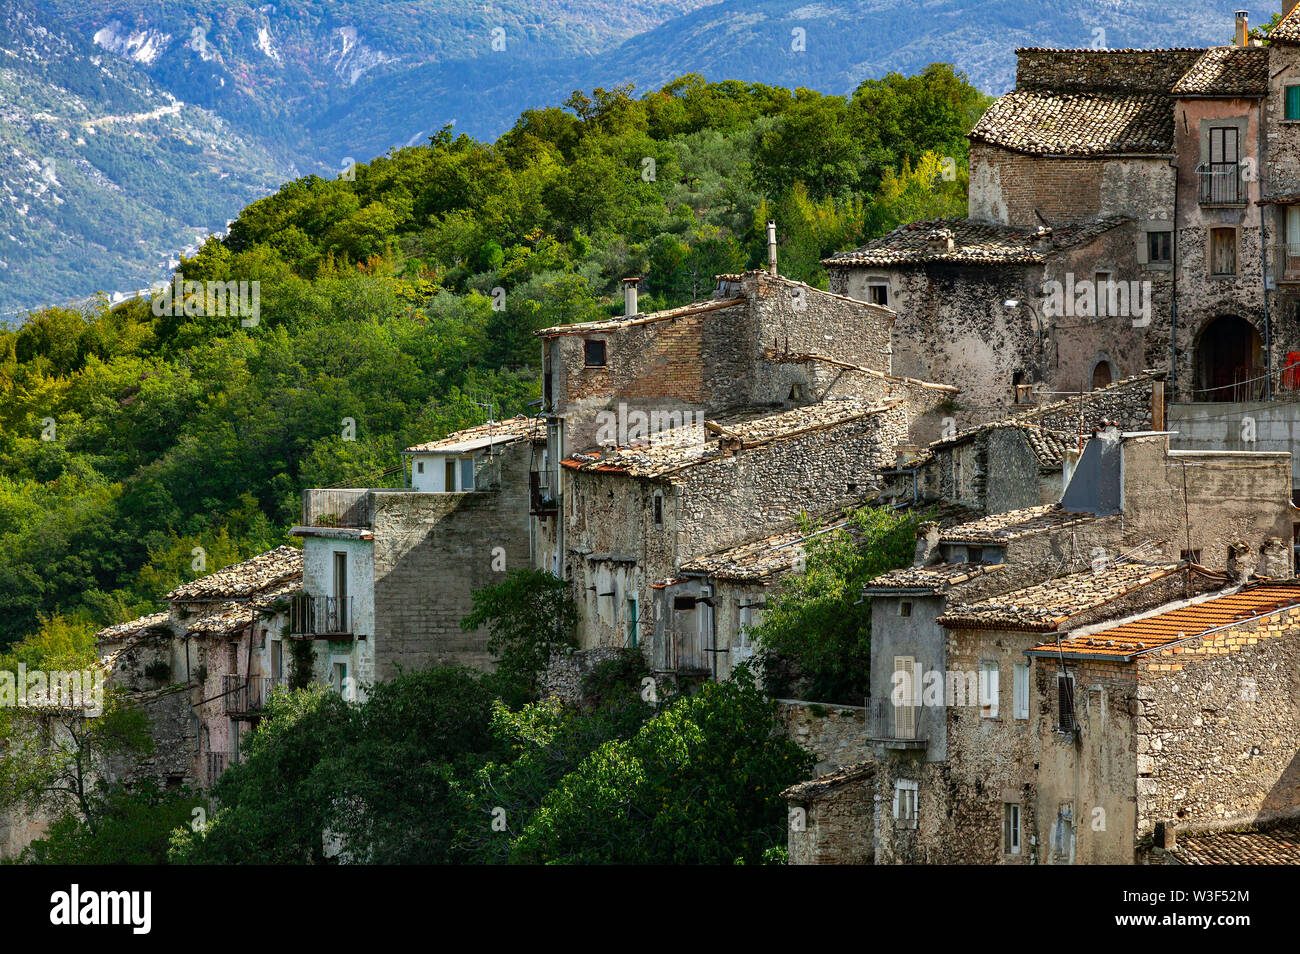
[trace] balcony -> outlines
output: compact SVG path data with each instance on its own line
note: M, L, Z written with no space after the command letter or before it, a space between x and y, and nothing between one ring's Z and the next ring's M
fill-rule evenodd
M225 701L225 713L229 716L237 719L255 718L259 716L274 686L270 677L258 676L247 676L237 675L223 675L223 697Z
M1203 163L1196 168L1199 186L1198 191L1199 204L1205 206L1229 206L1244 205L1246 201L1246 189L1241 172L1241 164L1236 162L1218 162L1214 163Z
M290 636L301 638L318 638L340 640L353 638L353 597L322 597L302 595L294 598L290 608Z
M366 529L372 527L373 515L373 504L372 491L368 489L308 489L303 492L303 527Z
M530 496L530 514L543 516L555 514L558 508L558 504L553 492L550 487L549 474L543 471L532 471L529 476Z
M1274 277L1277 281L1288 282L1300 282L1300 244L1283 244L1273 246L1273 269Z
M870 741L883 744L886 748L904 750L923 750L928 746L925 732L921 725L922 708L919 704L895 705L890 699L870 701L871 732Z
M228 752L207 751L204 755L204 788L211 787L234 761Z

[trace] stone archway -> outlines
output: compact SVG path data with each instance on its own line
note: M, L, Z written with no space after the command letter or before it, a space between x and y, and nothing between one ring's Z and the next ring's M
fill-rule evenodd
M1195 401L1225 402L1249 400L1264 392L1264 364L1262 343L1258 330L1248 321L1236 315L1223 315L1212 320L1200 331L1195 348Z
M1094 365L1091 378L1091 390L1097 390L1114 383L1116 375L1112 362L1106 358L1099 358Z

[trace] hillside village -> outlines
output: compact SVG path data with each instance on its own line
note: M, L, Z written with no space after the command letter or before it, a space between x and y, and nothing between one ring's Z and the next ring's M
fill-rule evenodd
M209 787L232 762L274 688L306 678L359 702L372 683L427 664L493 665L484 633L462 629L474 593L516 568L539 568L566 580L579 611L578 651L553 660L547 683L562 698L578 674L622 649L639 649L659 683L723 680L755 654L749 634L781 581L801 571L803 546L865 505L922 514L913 564L871 581L871 693L863 706L780 700L787 731L817 757L817 775L788 790L790 863L1200 864L1300 862L1300 581L1296 577L1296 462L1300 415L1300 13L1291 11L1260 47L1239 15L1234 46L1167 50L1019 50L1016 85L972 129L968 218L917 222L824 260L829 292L782 277L773 222L767 269L718 276L711 296L672 311L640 312L637 276L626 279L623 317L540 330L544 398L534 416L494 420L405 449L405 488L306 488L296 548L281 547L173 589L167 610L101 631L97 641L110 680L147 708L156 752L132 770L168 787Z

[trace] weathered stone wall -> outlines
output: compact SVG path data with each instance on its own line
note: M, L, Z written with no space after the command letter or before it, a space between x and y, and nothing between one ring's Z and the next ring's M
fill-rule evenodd
M1098 90L1166 93L1198 59L1202 51L1198 49L1146 50L1112 50L1044 49L1017 49L1016 87L1020 89Z
M1140 683L1137 689L1135 731L1138 802L1137 834L1150 833L1156 821L1169 819L1178 827L1235 820L1250 822L1291 815L1300 807L1300 765L1295 757L1300 745L1300 609L1294 609L1231 628L1145 658L1138 663Z
M462 631L459 621L471 611L473 591L502 581L510 570L531 566L529 531L528 445L510 445L498 459L501 489L450 494L395 493L374 495L375 651L377 678L392 679L398 665L409 671L431 665L460 664L488 668L494 663L486 648L487 633Z
M617 657L620 651L617 647L601 647L553 655L540 681L542 696L557 698L566 705L576 706L583 702L582 685L583 678L599 663Z
M809 786L797 786L786 794L791 808L788 823L789 864L794 865L834 864L841 865L871 864L873 859L874 766L861 765L840 773L838 778L819 785L816 780Z
M783 733L817 758L814 776L832 772L849 765L857 764L869 758L867 709L863 707L824 704L791 700L777 700L777 717L783 728Z

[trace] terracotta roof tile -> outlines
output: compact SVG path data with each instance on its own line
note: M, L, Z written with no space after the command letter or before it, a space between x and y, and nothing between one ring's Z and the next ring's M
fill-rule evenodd
M1120 154L1164 155L1173 152L1173 100L1167 95L1144 93L1069 92L1033 89L1012 91L996 101L971 131L970 138L1017 152L1041 155L1098 156Z
M1169 854L1184 864L1207 865L1300 865L1300 821L1291 821L1281 824L1236 830L1188 834L1178 833L1176 848Z
M668 476L686 468L731 455L734 449L743 450L790 438L808 431L823 429L886 413L897 407L897 402L872 403L858 399L837 399L788 410L739 413L708 422L702 435L699 427L689 426L663 431L638 444L609 450L577 454L561 463L570 470L621 473L636 477L658 478Z
M1292 44L1300 44L1300 14L1294 8L1269 32L1268 37L1270 43Z
M1237 592L1158 613L1089 635L1082 635L1040 645L1029 652L1047 654L1062 652L1073 655L1087 655L1127 661L1140 654L1159 650L1181 640L1198 637L1231 625L1300 605L1300 583L1263 582L1247 586Z
M282 546L176 588L167 595L168 600L174 602L223 602L236 599L247 599L296 579L301 579L303 566L301 550L287 546Z
M950 628L1000 629L1028 631L1052 631L1079 614L1098 608L1178 571L1182 564L1153 565L1134 561L1125 561L1112 564L1095 572L1091 570L1063 575L1051 580L973 603L952 607L937 620Z
M1176 95L1190 97L1254 97L1267 95L1269 54L1266 48L1228 46L1208 49L1172 89Z
M884 595L897 591L915 591L920 590L936 593L941 593L974 579L1005 568L1005 564L956 562L908 567L890 571L868 582L863 593Z
M504 443L528 439L537 442L546 440L546 422L542 419L518 415L512 418L483 424L457 431L439 439L415 445L405 449L407 453L434 452L459 445L489 440L495 443Z
M842 767L836 771L793 785L782 792L783 797L793 802L805 803L821 797L845 784L874 777L875 771L875 762L867 761Z
M821 260L824 266L876 265L880 266L940 262L978 264L1037 264L1045 262L1053 252L1081 245L1131 220L1123 216L1111 216L1089 223L1052 227L1011 226L963 219L937 219L908 223L854 250L840 253ZM931 237L945 233L952 238L952 246Z
M1064 511L1059 504L1051 504L991 515L949 528L942 533L941 542L945 544L1000 545L1012 540L1034 534L1095 521L1098 517L1093 514Z

